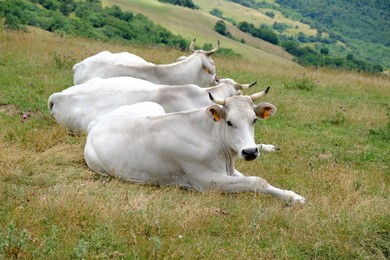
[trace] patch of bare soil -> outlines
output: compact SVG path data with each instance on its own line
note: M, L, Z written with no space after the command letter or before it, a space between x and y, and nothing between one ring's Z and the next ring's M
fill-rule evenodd
M3 113L9 116L13 116L19 114L20 112L17 106L13 104L0 104L0 113Z

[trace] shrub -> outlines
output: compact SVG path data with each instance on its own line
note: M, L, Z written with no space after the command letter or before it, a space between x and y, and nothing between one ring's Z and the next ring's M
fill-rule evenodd
M232 36L230 32L228 31L224 22L224 21L221 20L217 22L214 27L214 30L220 34L230 38L232 38Z
M223 18L223 12L217 8L215 8L211 10L210 13L211 14L217 17L222 18Z
M268 11L264 14L271 18L274 18L275 17L275 13Z
M285 83L284 86L289 89L297 89L301 90L310 91L314 90L317 86L317 84L313 81L307 78L298 78L300 79L296 79L291 82Z
M272 29L265 26L261 26L257 28L251 23L245 22L239 22L238 27L241 31L246 32L252 35L253 36L269 42L275 44L279 44L279 40L277 35Z
M193 9L199 9L199 7L195 5L192 1L193 0L159 0L160 2L167 3L175 5L177 5Z

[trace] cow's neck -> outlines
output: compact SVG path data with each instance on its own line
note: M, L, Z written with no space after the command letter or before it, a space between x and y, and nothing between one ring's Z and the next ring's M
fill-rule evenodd
M203 113L202 118L207 117L204 123L201 127L203 134L207 139L207 141L213 143L215 148L214 155L222 158L225 163L226 169L228 175L234 175L234 162L237 154L231 149L226 145L226 140L225 138L226 134L224 130L226 126L223 126L224 122L216 122L214 121L206 115L206 110L202 108L199 112Z
M158 81L163 82L167 82L164 84L174 85L178 85L184 82L188 84L193 83L197 83L194 78L195 72L197 68L201 68L201 61L198 57L194 56L186 59L186 60L170 64L164 64L156 65L150 68L150 73L156 77Z

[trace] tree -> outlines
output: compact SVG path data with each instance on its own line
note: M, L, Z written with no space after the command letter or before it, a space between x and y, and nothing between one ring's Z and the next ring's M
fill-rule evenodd
M217 8L215 8L211 10L210 13L211 14L217 17L222 18L223 18L223 12Z
M193 0L158 0L161 2L167 3L175 5L177 5L190 8L193 9L199 9L199 7L195 5L192 1Z
M273 12L268 11L264 14L271 18L274 18L275 17L275 13Z
M232 38L232 37L231 33L227 30L226 25L224 21L221 20L217 22L214 27L214 30L222 35L226 36L230 38Z
M328 55L329 53L329 49L327 47L323 47L320 49L320 53L323 55Z

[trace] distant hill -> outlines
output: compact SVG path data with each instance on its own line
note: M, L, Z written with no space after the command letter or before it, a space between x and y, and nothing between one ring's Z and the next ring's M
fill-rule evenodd
M340 0L336 1L330 0L266 0L229 0L231 1L264 13L274 10L279 12L286 18L301 22L309 25L311 29L315 30L320 34L326 33L334 40L330 48L335 54L342 55L346 55L351 54L366 61L379 64L386 67L390 67L390 1L378 0ZM301 37L302 43L309 43L322 44L319 42L308 40L307 37ZM336 47L337 44L342 47ZM306 34L303 30L302 33Z
M336 33L323 27L314 28L301 14L291 8L282 6L273 0L262 1L250 0L216 0L212 1L206 0L192 0L199 9L195 10L175 5L162 3L157 0L102 0L103 4L107 6L118 5L123 9L143 14L157 24L160 24L174 33L189 39L195 36L200 44L215 42L215 39L222 39L223 46L232 49L248 59L261 59L268 62L281 62L280 58L291 60L293 55L297 57L295 60L302 65L319 67L323 66L342 69L349 69L370 72L380 72L387 65L386 60L382 58L385 54L380 55L381 48L376 48L378 55L369 55L371 51L364 51L363 46L375 46L368 43L356 44L360 49ZM255 27L269 29L277 32L279 39L278 46L251 36L251 33L245 33L238 28L242 22L251 23ZM221 18L225 23L228 34L223 36L212 29ZM291 44L291 40L299 45ZM288 54L284 49L288 50Z
M174 47L185 50L193 38L197 39L198 48L208 48L214 46L219 39L222 47L218 54L224 55L229 54L241 56L246 59L282 65L295 61L303 66L326 67L375 73L383 71L383 66L390 66L390 44L389 33L390 23L387 17L390 5L376 0L367 4L361 0L355 0L350 3L345 0L335 3L329 3L329 9L322 11L326 6L319 0L311 1L309 6L301 0L293 2L283 0L185 0L197 8L174 5L182 0L161 1L157 0L6 0L1 0L0 7L0 26L4 25L6 29L24 29L26 25L36 26L61 35L69 34L106 41L112 40L143 45L161 45Z
M125 10L143 14L155 23L160 25L176 35L179 35L187 39L191 39L196 38L197 45L202 46L206 43L215 45L218 39L221 41L221 46L225 48L230 48L241 54L243 58L251 60L259 60L265 63L278 63L282 64L287 63L291 64L293 56L285 51L281 46L274 45L270 43L252 36L241 31L231 23L226 23L228 29L237 40L222 36L213 29L216 23L222 19L210 14L208 9L203 6L204 2L200 1L192 1L201 9L195 10L175 5L163 3L156 0L102 0L103 6L109 6L116 5ZM208 1L213 5L219 1L212 2ZM241 38L245 43L240 42Z

